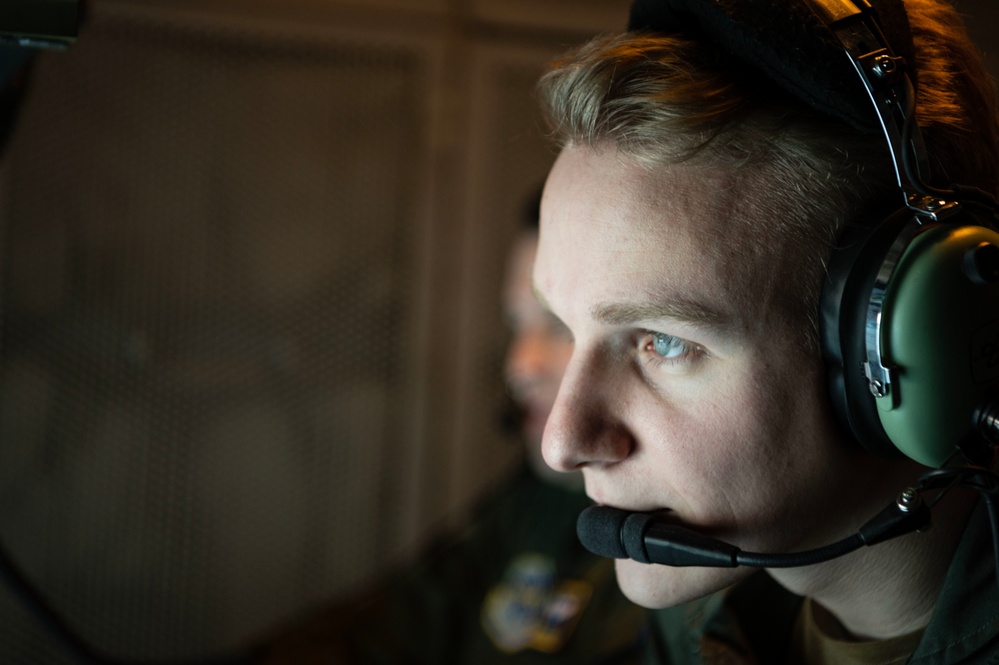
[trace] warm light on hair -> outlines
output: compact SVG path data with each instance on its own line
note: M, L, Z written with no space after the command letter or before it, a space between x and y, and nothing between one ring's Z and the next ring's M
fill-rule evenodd
M555 140L562 146L612 146L624 155L648 166L683 163L732 172L743 191L744 208L727 231L744 235L748 254L760 256L780 278L767 286L792 315L809 317L814 344L820 279L830 247L841 228L864 211L902 205L883 137L862 135L835 119L818 113L712 48L685 37L642 33L598 37L554 62L539 82L538 92ZM970 41L959 16L949 5L933 0L907 0L906 5L915 43L918 75L917 116L936 176L932 184L942 188L956 182L994 192L999 188L999 130L995 87L977 48Z

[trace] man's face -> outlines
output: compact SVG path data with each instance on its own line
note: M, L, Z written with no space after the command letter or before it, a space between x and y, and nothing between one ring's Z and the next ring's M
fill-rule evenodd
M541 236L534 276L539 295L572 333L575 347L544 435L544 456L549 465L562 471L582 469L588 494L595 502L627 510L659 512L665 519L733 543L748 551L793 551L819 546L852 532L886 496L876 481L877 467L856 447L838 439L828 410L820 359L804 352L800 333L775 296L773 275L778 258L746 250L738 183L717 171L688 165L649 168L638 165L611 149L566 148L549 176L542 208ZM676 568L619 560L616 567L621 588L635 602L652 607L669 606L715 591L750 573L751 569Z

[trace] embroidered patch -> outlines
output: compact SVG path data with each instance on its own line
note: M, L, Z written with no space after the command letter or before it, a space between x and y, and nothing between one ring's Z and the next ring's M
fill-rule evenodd
M510 654L527 648L547 653L557 652L563 647L573 632L580 616L589 601L592 591L591 584L578 580L557 580L554 562L548 556L532 553L527 553L515 558L508 567L501 581L489 591L483 603L481 617L483 628L498 649Z

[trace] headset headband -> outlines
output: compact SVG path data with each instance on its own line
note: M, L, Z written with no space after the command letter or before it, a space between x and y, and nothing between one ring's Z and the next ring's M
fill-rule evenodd
M818 10L809 2L792 0L635 0L631 8L628 30L648 30L656 32L693 32L705 35L725 51L754 67L766 77L818 111L840 119L858 131L868 134L883 134L883 129L871 109L871 101L855 70L843 55L843 44L828 26L837 5L874 13L875 9L865 0L820 0ZM888 45L908 63L914 63L914 48L908 20L901 0L877 0L877 22ZM907 72L915 87L914 68L909 67Z

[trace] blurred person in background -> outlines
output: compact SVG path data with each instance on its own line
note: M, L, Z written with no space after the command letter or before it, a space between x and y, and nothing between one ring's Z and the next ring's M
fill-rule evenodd
M539 189L526 206L524 227L517 235L508 253L502 300L511 335L503 370L513 407L503 421L515 427L526 447L525 461L506 482L480 502L463 530L437 542L417 563L360 598L328 606L253 643L255 662L265 665L316 663L409 663L444 664L533 663L612 664L637 662L645 611L625 599L616 586L612 561L587 553L576 537L576 517L591 503L583 492L580 474L554 473L541 458L541 437L572 350L572 338L561 322L539 304L532 289L531 276L538 243Z

